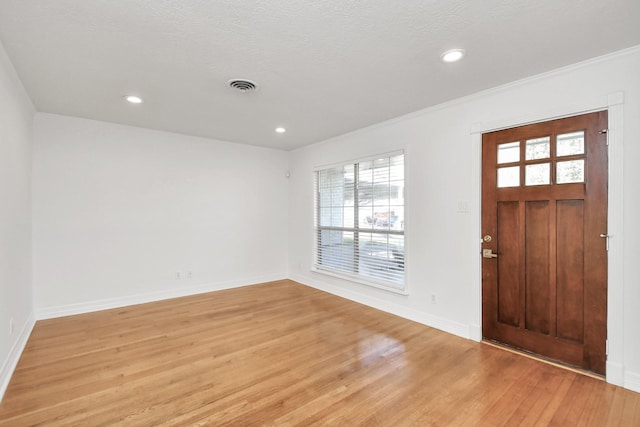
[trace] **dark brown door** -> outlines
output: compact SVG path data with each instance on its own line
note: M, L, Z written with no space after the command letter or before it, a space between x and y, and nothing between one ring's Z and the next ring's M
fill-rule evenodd
M483 334L486 338L596 372L604 374L606 357L607 240L607 155L606 136L607 112L599 112L483 134L482 220Z

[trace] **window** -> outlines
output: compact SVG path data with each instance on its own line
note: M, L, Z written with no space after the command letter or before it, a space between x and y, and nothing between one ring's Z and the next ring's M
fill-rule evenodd
M498 144L497 159L499 166L497 170L497 188L520 187L522 182L527 186L581 183L585 183L585 166L586 156L584 143L585 133L583 129L573 132L519 141ZM524 159L521 158L521 143L524 143ZM522 180L522 170L524 174L524 180ZM524 165L524 170L520 167Z
M316 236L315 270L337 275L341 277L375 286L403 292L405 288L404 214L404 153L393 153L346 164L317 169L315 173L316 199L315 232Z

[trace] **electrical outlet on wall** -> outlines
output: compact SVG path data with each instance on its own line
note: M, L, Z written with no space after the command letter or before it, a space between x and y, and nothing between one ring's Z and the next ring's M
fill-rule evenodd
M13 335L14 331L14 319L12 318L10 318L9 323L9 334L12 335Z
M175 274L175 278L176 280L180 280L182 278L182 274L181 271L176 271Z
M437 298L435 293L432 293L431 296L431 302L432 304L436 304L437 302Z

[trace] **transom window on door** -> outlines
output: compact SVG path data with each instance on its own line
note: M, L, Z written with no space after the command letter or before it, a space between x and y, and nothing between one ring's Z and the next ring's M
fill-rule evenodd
M584 129L573 132L555 135L543 136L522 141L507 142L498 144L497 157L497 186L501 188L558 184L584 183L585 178L586 157L584 139Z
M404 219L405 203L404 154L399 152L316 169L315 174L316 205L315 212L315 255L314 270L370 285L400 292L405 292L405 270Z

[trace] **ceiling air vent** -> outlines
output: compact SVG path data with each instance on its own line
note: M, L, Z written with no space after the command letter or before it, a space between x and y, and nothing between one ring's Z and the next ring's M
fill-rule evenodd
M237 90L244 93L255 91L257 87L256 83L252 81L244 79L232 79L227 82L228 86L233 89Z

